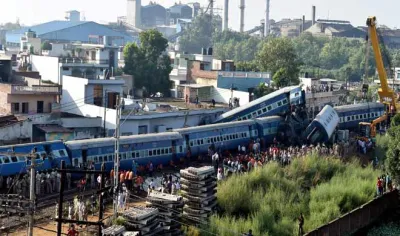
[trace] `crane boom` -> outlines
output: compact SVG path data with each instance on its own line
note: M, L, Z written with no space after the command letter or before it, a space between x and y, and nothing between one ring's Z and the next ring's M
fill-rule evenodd
M367 25L369 30L369 35L375 56L376 65L381 85L378 91L381 103L387 104L388 105L392 105L396 111L400 111L400 106L396 102L396 95L393 90L389 86L387 80L387 74L384 65L380 48L379 43L378 34L376 25L377 25L376 17L375 16L371 17L368 17L367 21Z

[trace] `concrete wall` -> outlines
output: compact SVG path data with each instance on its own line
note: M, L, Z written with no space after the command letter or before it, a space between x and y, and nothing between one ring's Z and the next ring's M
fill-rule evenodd
M60 72L59 61L58 57L49 57L32 55L31 58L32 66L32 70L34 71L38 71L42 77L42 80L47 80L52 81L52 82L57 84L61 84L60 77Z
M18 113L22 113L22 103L26 103L27 102L29 103L28 107L29 113L27 114L36 114L37 112L37 102L39 101L43 101L43 113L47 113L51 112L51 104L57 101L57 95L43 95L37 94L29 95L25 95L9 94L8 97L8 102L10 106L13 103L20 103L19 108L20 112Z
M125 133L126 135L133 134L138 134L140 126L147 126L148 133L156 133L158 127L164 126L165 130L172 129L183 128L185 124L185 117L187 113L187 117L186 126L193 127L197 126L205 122L209 123L216 119L217 117L225 111L225 109L215 109L211 110L201 110L185 112L179 112L163 113L156 115L159 117L150 119L148 117L151 115L135 116L131 117L127 119L124 123L121 123L121 134ZM154 113L151 117L155 117ZM126 119L122 116L122 120Z
M25 121L24 121L0 128L0 142L3 141L8 141L20 139L29 138L29 140L32 136L32 122L27 120Z
M219 103L223 103L228 104L229 102L229 100L232 96L231 90L229 89L227 89L213 88L213 93L215 101ZM249 103L249 93L247 92L237 91L233 91L233 97L239 98L240 105L245 105L245 104Z

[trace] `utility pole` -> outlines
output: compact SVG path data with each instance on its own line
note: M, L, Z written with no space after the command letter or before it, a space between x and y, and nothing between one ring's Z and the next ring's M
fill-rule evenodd
M119 167L120 163L119 154L119 148L120 130L120 126L121 108L120 103L121 105L121 99L119 94L117 95L116 116L116 120L115 141L115 149L114 170L114 186L113 207L114 213L113 217L117 219L118 203L117 191L119 183Z
M107 104L106 106L107 102L107 90L105 90L104 99L104 109L103 124L103 136L105 139L106 135L106 120Z
M30 156L31 156L30 176L30 202L29 215L29 219L28 236L33 236L34 215L35 197L35 184L36 178L35 174L36 154L36 147L34 147Z

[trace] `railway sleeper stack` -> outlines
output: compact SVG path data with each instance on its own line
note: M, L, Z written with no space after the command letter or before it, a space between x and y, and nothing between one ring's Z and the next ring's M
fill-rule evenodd
M160 224L159 217L158 219L159 212L157 208L139 207L131 207L121 215L126 219L125 226L128 230L137 231L141 232L141 235L144 236L159 235L163 230Z
M217 186L215 176L214 168L210 166L204 166L206 167L196 168L190 167L186 169L180 170L181 182L181 195L183 196L185 203L183 210L183 217L188 223L198 225L202 223L206 223L207 219L215 208L217 204L216 193L216 188Z
M182 197L174 195L153 191L147 196L147 205L150 207L159 208L159 218L163 228L163 234L161 235L168 236L179 236L183 234L181 230L181 224L182 210L184 206L184 202Z
M126 230L124 226L116 225L112 225L114 226L111 226L103 230L103 235L106 236L118 236L122 235L125 230Z

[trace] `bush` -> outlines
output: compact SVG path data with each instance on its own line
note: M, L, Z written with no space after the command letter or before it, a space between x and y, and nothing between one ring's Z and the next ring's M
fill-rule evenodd
M346 164L335 158L321 158L315 155L310 156L293 160L292 164L286 167L282 167L276 163L271 163L248 174L234 175L225 181L219 183L217 195L219 204L223 211L223 215L212 215L208 230L217 235L239 235L252 229L254 235L292 235L297 234L298 226L297 218L302 212L305 218L305 230L310 231L367 202L375 196L375 178L380 174L370 167L362 168L357 161Z
M369 231L368 236L396 236L400 235L400 224L391 222L390 223L376 227Z

